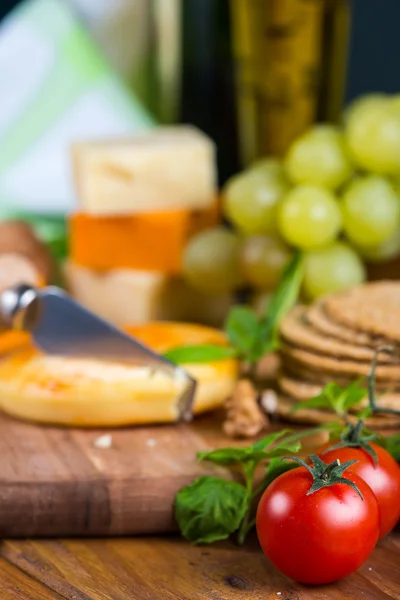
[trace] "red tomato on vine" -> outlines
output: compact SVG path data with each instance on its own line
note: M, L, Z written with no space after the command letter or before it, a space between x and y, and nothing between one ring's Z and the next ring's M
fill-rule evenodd
M268 486L259 503L256 520L258 538L263 551L272 563L287 576L302 583L315 584L325 584L341 579L359 568L373 551L379 535L379 508L376 498L369 486L359 477L347 469L353 466L353 460L341 465L337 460L327 466L318 456L312 455L313 468L294 456L293 458L303 466L282 474Z
M362 478L370 487L376 496L380 510L380 538L388 534L400 519L400 467L391 455L383 448L369 439L359 435L354 439L357 426L350 426L349 431L344 435L342 440L332 442L327 449L319 453L320 458L328 464L337 458L340 462L352 460L358 461L352 467L352 472Z

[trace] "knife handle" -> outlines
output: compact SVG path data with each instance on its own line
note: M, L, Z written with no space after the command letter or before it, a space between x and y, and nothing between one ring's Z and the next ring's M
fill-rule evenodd
M32 286L22 284L2 291L0 295L0 328L23 330L29 330L32 323L36 320L38 308L38 291Z

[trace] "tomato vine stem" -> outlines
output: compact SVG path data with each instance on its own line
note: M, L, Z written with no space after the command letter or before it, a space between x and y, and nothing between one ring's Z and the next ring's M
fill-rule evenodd
M313 466L311 466L297 456L284 456L281 460L286 459L293 460L303 467L305 467L312 477L313 482L306 495L310 495L317 492L323 488L338 484L342 484L347 485L353 489L360 497L363 501L362 493L354 482L344 477L343 474L347 469L358 461L356 460L350 460L341 464L339 460L336 459L327 465L317 455L311 454L309 458L312 460Z
M376 349L367 378L368 386L368 396L369 406L372 414L381 413L400 415L400 410L383 407L378 406L376 402L376 396L375 392L376 382L376 369L379 355L381 352L392 353L394 352L394 348L391 346L380 346L376 348Z

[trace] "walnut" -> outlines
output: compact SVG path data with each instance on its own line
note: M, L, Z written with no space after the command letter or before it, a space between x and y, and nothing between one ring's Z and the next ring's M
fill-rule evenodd
M17 254L24 257L29 260L40 274L45 283L50 281L52 277L54 267L51 255L46 245L37 238L32 227L28 223L18 220L0 221L0 255L9 254Z
M223 424L223 429L226 435L235 438L235 437L250 438L255 436L269 426L269 420L259 407L257 399L258 394L253 384L247 379L242 379L237 382L233 394L226 402L226 419Z
M14 253L8 253L6 254L0 254L0 291L19 283L24 283L35 286L40 280L40 276L33 262L22 255Z

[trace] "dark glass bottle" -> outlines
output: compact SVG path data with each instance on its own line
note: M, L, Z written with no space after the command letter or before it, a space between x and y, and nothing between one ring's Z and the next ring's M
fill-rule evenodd
M335 120L341 108L345 78L349 9L349 0L231 0L233 32L233 43L236 71L236 86L241 153L241 160L245 164L265 154L282 155L292 141L316 120Z
M238 170L238 142L236 132L236 115L234 77L234 58L232 54L231 37L230 4L228 0L182 0L182 57L181 96L179 121L196 125L211 137L217 145L220 183L226 180L230 175Z

